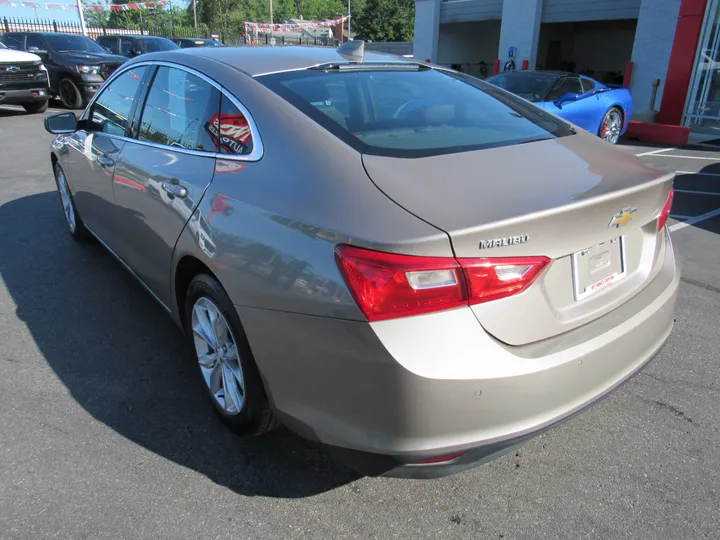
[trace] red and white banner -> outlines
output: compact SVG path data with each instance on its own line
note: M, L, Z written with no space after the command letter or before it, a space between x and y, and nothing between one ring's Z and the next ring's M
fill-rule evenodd
M102 4L98 3L86 5L85 8L97 11L111 10L109 11L123 11L143 9L154 9L160 6L168 5L168 0L158 0L154 2L131 3L123 4ZM21 1L17 2L6 0L0 0L0 7L9 7L16 8L21 7L35 9L60 10L77 10L77 6L75 3L69 4Z
M304 30L311 29L330 28L346 22L351 16L341 16L331 20L317 21L311 21L295 23L284 23L280 24L260 23L245 21L245 27L246 33L262 31L268 32L271 31L278 33L297 32Z

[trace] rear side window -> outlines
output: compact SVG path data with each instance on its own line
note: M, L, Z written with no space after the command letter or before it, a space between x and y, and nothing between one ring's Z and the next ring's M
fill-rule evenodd
M293 71L262 76L257 79L337 136L363 153L401 157L418 157L509 145L569 135L573 131L564 122L516 97L491 85L465 75L426 69L371 69L365 64L363 69L351 70L339 69Z
M18 50L22 50L24 47L23 40L23 36L20 34L5 34L3 37L3 43L9 48Z
M131 69L120 75L104 88L94 103L91 112L92 130L120 136L126 136L133 106L138 97L142 80L148 68L144 66L139 66Z
M151 87L142 113L139 134L140 140L195 150L211 152L217 152L217 144L206 128L207 124L212 122L220 109L220 93L214 86L190 73L176 68L159 67Z
M233 102L223 95L221 105L220 113L214 116L205 128L217 145L220 153L227 154L242 155L251 153L253 149L253 144L251 128L246 117Z
M596 85L594 81L591 80L586 78L582 78L581 80L582 82L583 92L587 93L595 89Z

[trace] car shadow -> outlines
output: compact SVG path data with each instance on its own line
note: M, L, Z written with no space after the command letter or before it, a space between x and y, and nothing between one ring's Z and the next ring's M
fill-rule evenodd
M717 186L720 179L720 163L714 163L704 167L697 173L678 173L674 182L675 189L687 189L691 191L705 191L720 194L720 190ZM703 220L693 224L692 227L717 234L720 234L720 215L715 217ZM717 200L716 208L720 209L720 197L711 195L709 200Z
M56 193L46 192L11 201L0 207L1 250L0 274L16 306L17 317L26 324L46 361L77 402L96 419L133 442L165 458L196 471L241 495L298 498L315 495L357 480L358 474L333 460L318 447L282 428L261 437L243 439L234 434L213 414L182 333L163 310L100 244L80 245L73 241L66 230Z
M4 106L0 105L0 118L6 117L23 116L30 116L30 114L25 111L21 108L15 109L8 108Z

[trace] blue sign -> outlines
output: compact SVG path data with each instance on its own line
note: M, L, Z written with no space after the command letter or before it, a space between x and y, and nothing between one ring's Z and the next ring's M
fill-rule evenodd
M508 54L510 58L514 58L515 56L515 47L511 47L509 48L509 52Z

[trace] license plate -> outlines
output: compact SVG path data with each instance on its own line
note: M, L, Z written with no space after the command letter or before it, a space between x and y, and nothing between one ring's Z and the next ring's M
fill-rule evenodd
M608 288L626 276L625 238L621 236L575 253L572 257L574 290L575 300L579 301Z

